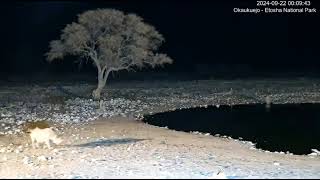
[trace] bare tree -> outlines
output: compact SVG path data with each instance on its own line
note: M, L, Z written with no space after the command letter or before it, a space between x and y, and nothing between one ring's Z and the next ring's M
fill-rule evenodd
M144 22L142 18L134 14L125 14L120 11L112 9L98 9L96 10L90 10L78 15L78 21L67 25L63 30L59 40L54 40L50 42L49 48L49 52L46 53L47 59L50 62L56 59L62 59L64 56L69 55L80 56L80 62L83 60L92 61L96 67L98 72L98 85L92 94L94 99L100 99L101 92L105 85L110 72L122 70L133 70L134 67L141 68L145 66L149 66L153 68L158 65L162 65L167 63L172 64L172 59L165 54L156 53L159 47L164 41L163 36L152 26Z

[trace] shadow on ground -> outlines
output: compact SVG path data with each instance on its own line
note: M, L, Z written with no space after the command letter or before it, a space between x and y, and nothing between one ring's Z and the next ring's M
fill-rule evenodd
M99 140L82 144L75 145L73 146L80 147L91 147L104 146L108 146L120 144L126 144L135 143L141 141L148 140L146 139L142 139L128 138L125 138L121 139L107 139Z

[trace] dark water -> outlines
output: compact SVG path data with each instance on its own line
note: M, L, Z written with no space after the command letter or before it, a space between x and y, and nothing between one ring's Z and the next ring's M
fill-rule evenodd
M256 147L266 150L273 151L284 152L288 151L295 154L308 154L312 152L311 149L320 149L320 104L293 104L271 105L269 111L264 104L252 104L250 105L222 106L218 107L212 106L205 108L198 108L182 110L178 110L173 112L160 113L153 115L149 115L145 116L144 121L150 124L163 127L166 126L170 129L189 132L194 131L231 136L233 138L239 138L256 143Z

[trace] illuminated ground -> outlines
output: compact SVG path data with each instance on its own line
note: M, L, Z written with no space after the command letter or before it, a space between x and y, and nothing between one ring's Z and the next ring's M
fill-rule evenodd
M320 178L320 161L319 156L297 156L286 154L267 153L255 149L248 143L230 139L189 133L178 132L147 125L134 120L135 115L144 113L164 111L176 108L212 104L231 104L263 102L266 95L271 96L274 103L299 102L320 102L320 96L318 92L319 82L309 80L279 81L278 82L262 81L257 82L251 81L211 81L147 84L143 83L119 84L112 85L106 91L103 108L99 108L98 104L88 99L69 97L56 89L54 85L46 86L1 86L1 106L0 163L0 178L7 178L170 178L213 178L220 168L228 178ZM41 149L35 150L31 149L28 137L19 131L19 124L23 124L28 119L45 118L55 123L60 130L59 134L65 139L65 143L53 150ZM94 85L64 85L63 88L82 95L86 95ZM61 100L65 96L70 100Z

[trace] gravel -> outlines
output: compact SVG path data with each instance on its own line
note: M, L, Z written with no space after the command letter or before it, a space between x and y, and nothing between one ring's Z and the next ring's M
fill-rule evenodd
M101 117L108 118L117 116L128 117L133 117L136 119L142 119L144 114L153 114L159 112L196 107L206 107L209 105L214 105L218 107L222 105L247 104L252 103L264 103L266 96L273 103L303 103L307 102L314 103L320 102L320 94L318 90L320 82L313 80L292 80L272 82L264 81L246 81L236 80L231 82L217 81L197 81L170 83L168 82L159 82L157 85L144 83L130 84L125 88L123 84L111 86L104 90L102 101L95 101L89 98L85 98L73 97L60 91L54 86L9 86L0 88L0 120L1 124L0 129L0 134L21 134L21 125L28 121L46 120L58 123L83 123L95 120ZM61 86L66 90L82 96L88 95L94 86L85 84L74 86ZM8 92L2 95L1 91Z
M84 97L89 95L96 85L83 84L61 86L66 90L78 94L82 98L71 96L62 92L54 85L46 85L4 86L0 87L0 135L22 135L22 125L29 121L47 120L54 123L65 124L84 124L101 118L124 117L131 119L141 120L144 114L149 114L180 109L212 105L218 107L222 105L248 104L253 103L265 103L266 97L274 104L295 103L320 103L319 80L302 80L264 81L245 81L241 80L227 81L213 81L167 82L148 83L138 82L110 85L103 93L101 102ZM37 169L42 167L41 163L58 162L64 157L81 157L77 164L73 164L73 168L78 169L72 174L60 174L56 172L50 177L67 178L96 178L87 175L92 163L96 164L95 177L103 177L108 173L115 175L115 178L123 177L164 178L184 177L189 178L206 178L215 176L215 171L208 172L197 166L197 162L191 165L181 165L187 162L187 154L171 154L168 158L162 153L155 150L152 155L154 159L143 163L150 166L150 172L159 172L152 176L148 176L129 166L129 162L121 161L114 153L124 153L120 156L131 156L130 160L135 159L131 163L141 164L143 151L145 145L123 146L119 149L110 150L106 147L97 146L93 150L108 155L104 158L92 157L86 152L84 157L82 148L75 148L67 152L63 149L53 149L49 155L29 156L24 155L29 151L28 145L15 147L11 145L4 147L0 147L0 164L8 161L8 157L1 154L15 153L21 160L22 164ZM231 172L237 172L243 167L239 164L228 169L227 175L231 178L278 177L273 173L282 171L277 169L272 172L272 168L281 168L285 166L278 162L273 162L268 165L270 172L255 172L248 176L242 173L238 176L232 176ZM229 140L233 140L249 146L249 149L256 151L255 143L236 140L226 136L214 135ZM76 140L90 140L90 137L80 137L76 134L69 135ZM308 157L317 158L320 154L318 150L314 150ZM44 177L36 174L28 174L20 177ZM163 173L155 169L169 168L170 172ZM192 132L197 135L210 136L208 133ZM300 173L284 177L303 177ZM290 155L290 153L279 152L278 155ZM55 165L49 165L50 168L60 168ZM103 169L102 166L108 166L110 170ZM162 141L161 145L166 146L166 142ZM192 167L193 171L183 167ZM304 177L316 177L310 174ZM127 171L119 171L120 167ZM155 165L147 164L154 161ZM256 166L251 166L253 172ZM73 155L66 156L66 152ZM267 154L274 154L266 151Z

